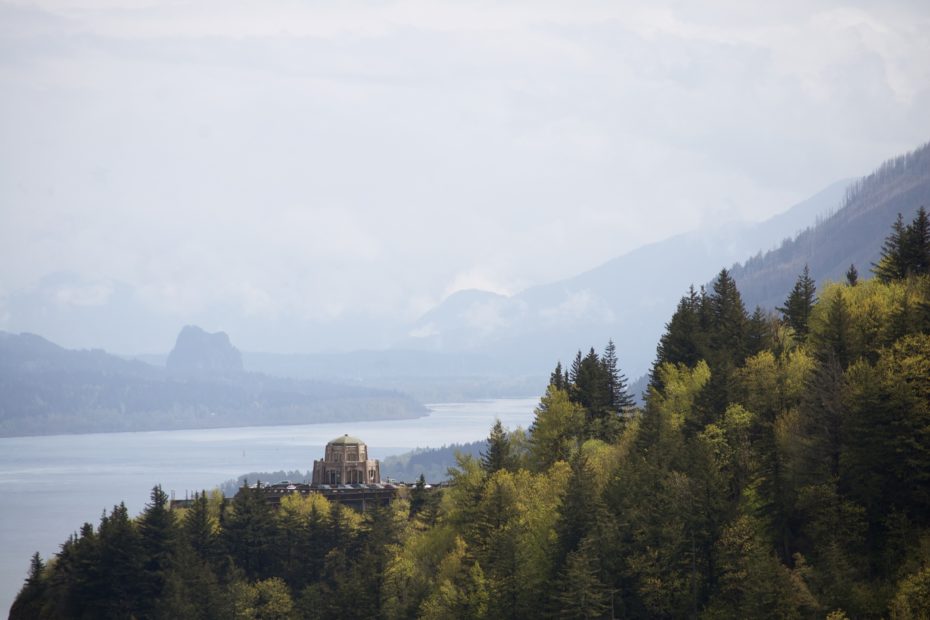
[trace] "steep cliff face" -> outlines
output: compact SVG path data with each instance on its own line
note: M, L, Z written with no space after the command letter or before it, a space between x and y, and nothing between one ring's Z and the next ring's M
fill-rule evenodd
M196 326L189 325L184 327L178 336L175 346L169 355L166 365L170 373L208 375L229 375L243 372L242 356L238 349L232 345L226 332L209 333Z

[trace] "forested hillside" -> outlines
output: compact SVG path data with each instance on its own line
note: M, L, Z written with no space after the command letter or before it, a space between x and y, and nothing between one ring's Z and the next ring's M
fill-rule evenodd
M842 280L851 262L865 273L879 258L882 246L882 236L878 231L884 231L899 212L909 221L920 207L930 207L930 144L926 144L912 152L889 160L872 173L850 185L840 209L830 216L784 242L779 249L758 255L733 269L732 274L750 307L757 305L771 309L780 304L797 274L807 263L815 280L821 282Z
M815 291L802 271L779 316L747 311L731 274L723 269L707 292L690 291L681 300L661 339L644 408L632 410L613 347L579 356L569 368L556 367L528 433L509 433L495 425L481 458L462 457L445 492L415 488L410 498L360 516L317 497L288 497L275 513L248 489L229 502L201 496L189 511L167 512L165 495L156 487L149 507L135 520L118 505L95 527L87 523L48 564L34 556L29 577L13 608L11 618L127 617L241 618L611 618L925 618L930 605L930 223L922 209L914 220L897 223L886 240L874 279L850 271L846 280Z

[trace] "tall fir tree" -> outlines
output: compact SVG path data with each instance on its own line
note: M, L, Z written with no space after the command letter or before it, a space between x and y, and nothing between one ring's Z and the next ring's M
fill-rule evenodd
M488 476L502 469L511 469L513 465L513 457L509 438L506 431L503 428L501 421L497 419L491 430L487 441L488 445L487 450L481 453L481 466Z
M930 219L925 208L921 205L912 223L908 226L907 251L905 260L909 274L918 275L925 275L930 274Z
M686 295L681 298L674 314L667 324L665 333L661 336L657 349L656 359L652 370L650 384L660 388L657 370L663 363L675 364L680 363L692 367L705 356L706 343L706 330L705 295L703 289L699 295L692 285Z
M744 342L747 317L745 307L735 281L727 269L722 269L713 283L713 289L708 298L710 326L711 327L710 344L715 351L724 353L734 360L741 360L744 355Z
M892 230L883 242L879 262L873 264L873 272L880 281L884 283L903 278L905 273L902 256L902 248L905 243L906 229L902 214L898 213L897 218L892 226Z
M850 264L850 266L845 275L846 277L846 281L848 286L853 287L858 284L858 271L854 264Z
M188 545L201 560L215 560L217 555L217 539L209 509L209 504L206 492L203 491L199 493L195 493L193 501L184 518L182 526L183 535Z
M748 320L746 336L746 350L747 356L751 356L769 348L773 345L774 332L773 323L774 319L767 314L760 306L756 306L755 310Z
M139 523L140 541L144 555L143 572L143 592L142 600L149 604L153 604L160 599L169 572L173 567L177 540L173 513L169 510L168 497L159 484L151 490L150 500L142 514Z
M565 377L560 360L555 369L550 376L549 385L554 387L555 389L562 390L567 389Z
M271 557L276 536L272 510L265 501L263 492L258 483L251 488L246 480L231 502L231 509L225 517L223 525L222 540L226 551L251 580L268 577L271 566Z
M825 322L822 328L816 335L814 350L821 361L835 360L843 370L852 362L852 353L850 339L850 319L848 306L841 289L835 289L834 295L830 298Z
M804 268L787 298L784 306L777 309L783 314L785 323L793 329L798 339L802 340L806 339L809 329L809 322L812 310L816 300L816 283L810 276L809 267L805 264Z
M722 269L713 283L713 289L707 300L708 330L706 360L710 369L710 379L699 396L698 414L689 419L689 425L694 432L698 430L724 412L728 403L732 375L745 359L747 352L747 336L748 318L739 292L735 282L728 270Z
M40 618L46 594L46 585L43 573L45 569L45 563L37 551L31 558L29 573L24 586L17 596L9 611L9 620L29 620Z
M570 391L570 386L577 383L580 372L581 374L582 355L581 351L578 350L569 370L568 375L569 380L567 386Z
M635 400L630 394L628 388L628 381L625 375L620 371L615 345L613 339L609 340L601 359L607 384L607 392L609 396L611 408L619 414L623 414L635 406Z
M885 283L906 278L910 275L923 275L930 274L930 219L924 207L920 207L913 221L909 225L904 224L903 217L900 213L892 227L892 231L885 240L882 247L879 262L873 265L873 271L880 281Z

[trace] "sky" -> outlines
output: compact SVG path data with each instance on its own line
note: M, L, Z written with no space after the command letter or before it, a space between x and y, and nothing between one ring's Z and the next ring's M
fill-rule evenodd
M376 1L362 2L203 0L194 3L135 0L0 1L0 330L37 332L69 347L100 347L120 353L166 352L184 323L227 332L245 350L295 352L387 346L406 326L455 291L474 288L508 294L579 273L649 242L731 221L759 221L781 212L838 179L859 175L930 140L930 5L925 2L545 2Z

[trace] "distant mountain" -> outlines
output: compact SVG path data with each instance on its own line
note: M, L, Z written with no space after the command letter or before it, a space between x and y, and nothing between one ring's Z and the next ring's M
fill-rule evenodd
M783 303L805 264L809 266L811 276L821 284L829 280L838 281L843 279L850 264L854 264L862 277L869 276L872 264L878 262L882 244L898 214L902 214L906 222L911 222L920 206L930 207L930 142L915 151L888 161L871 174L852 184L847 191L841 208L830 216L812 225L792 239L785 241L778 249L757 255L731 271L748 307L757 305L771 309Z
M842 204L849 180L834 183L807 200L761 224L725 226L709 232L689 233L639 248L580 275L551 284L533 287L511 297L480 291L461 291L421 317L396 347L447 353L464 352L491 357L510 368L511 372L539 375L550 370L558 358L565 362L580 347L603 347L611 337L617 344L622 370L633 379L646 372L654 356L656 343L677 302L690 284L708 282L720 268L779 244L819 218L826 218Z
M35 335L0 332L0 436L282 424L294 424L344 420L393 419L416 417L427 413L424 407L411 398L397 392L314 381L275 377L241 371L241 360L225 335L212 335L206 352L212 371L204 374L191 356L196 372L181 373L134 360L126 360L99 350L70 351ZM188 335L196 340L202 337L187 327ZM234 373L213 372L220 366ZM215 356L227 360L218 366Z
M189 325L184 327L178 336L175 346L167 358L166 366L169 371L180 374L211 375L229 375L243 372L242 356L238 349L232 346L228 336L225 332L209 333L196 326Z

